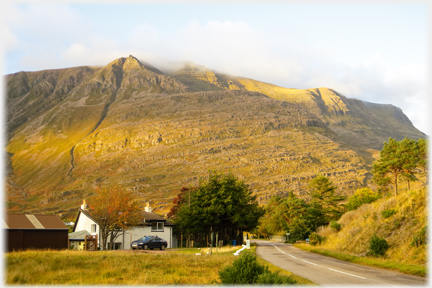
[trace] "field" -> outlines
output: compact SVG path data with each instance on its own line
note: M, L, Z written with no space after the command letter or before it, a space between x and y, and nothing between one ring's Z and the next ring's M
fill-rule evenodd
M153 251L146 253L123 251L74 251L70 250L58 251L49 250L39 251L12 252L5 255L5 283L9 285L19 285L23 284L38 285L93 285L97 284L106 285L169 285L178 284L199 285L216 284L220 283L218 271L230 264L236 259L232 252L239 248L231 247L215 252L211 256L206 254L207 249L200 255L195 255L201 251L195 248L160 251ZM300 284L314 284L309 281L294 275L293 278ZM272 271L283 271L261 259L259 264L267 264ZM256 249L253 245L251 250L254 254ZM292 275L285 271L284 275Z

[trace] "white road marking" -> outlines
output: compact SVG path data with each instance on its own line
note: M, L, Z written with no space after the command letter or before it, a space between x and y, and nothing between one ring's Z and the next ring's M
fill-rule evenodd
M319 265L305 260L301 260L303 261L310 264L318 266Z
M328 269L330 270L344 274L349 275L355 277L357 277L363 279L368 279L360 276L359 276L348 273L333 269L329 268Z
M272 244L275 248L284 254L286 254L286 253L273 244Z
M284 254L296 259L298 258L294 256L286 253L286 252L283 251L273 244L271 245L273 246L277 249Z
M355 277L363 279L368 279L357 275L356 275L348 273L333 269L326 267L324 268L328 268L330 270L344 274ZM271 245L275 247L278 250L284 254L296 259L298 259L298 258L292 255L286 253L280 249L275 245L271 243ZM323 266L317 264L301 259L300 260L305 262L316 266L323 267ZM401 286L391 285L394 287L399 287ZM382 283L384 283L383 281Z

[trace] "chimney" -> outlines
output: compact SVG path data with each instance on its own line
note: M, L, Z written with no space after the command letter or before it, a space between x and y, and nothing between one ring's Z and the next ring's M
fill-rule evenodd
M150 203L148 202L146 202L146 205L144 210L146 211L144 212L152 212L152 208L150 207Z
M81 210L87 211L88 209L88 204L87 206L86 201L87 200L83 199L83 204L81 206Z

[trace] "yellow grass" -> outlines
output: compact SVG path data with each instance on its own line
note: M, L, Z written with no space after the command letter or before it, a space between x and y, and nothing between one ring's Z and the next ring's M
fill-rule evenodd
M427 245L422 245L418 247L411 245L413 238L427 223L427 189L418 183L415 190L408 191L401 189L398 196L386 196L372 203L362 205L356 210L346 213L337 221L343 228L338 232L332 231L330 227L321 227L317 232L322 236L326 237L325 243L316 248L322 248L337 252L345 253L358 256L365 256L369 249L369 240L373 234L385 239L390 246L385 255L382 259L397 262L402 264L427 265ZM397 213L387 218L383 217L382 212L389 209L395 209Z
M141 253L122 251L75 251L71 250L57 251L53 250L13 252L5 254L6 265L5 282L9 285L20 285L24 284L37 285L106 285L110 284L121 285L165 285L176 284L203 285L220 283L218 271L230 264L237 258L231 253L242 247L224 247L219 253L196 255L191 248L184 251L190 253L181 253L183 249L153 253ZM295 275L294 278L301 284L310 284L311 282ZM255 246L250 250L255 254ZM273 271L279 268L269 267ZM291 275L286 270L284 275Z

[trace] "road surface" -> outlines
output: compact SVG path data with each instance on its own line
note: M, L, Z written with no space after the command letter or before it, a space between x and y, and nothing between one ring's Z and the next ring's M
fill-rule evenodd
M393 287L427 285L427 279L422 277L408 275L384 269L376 268L354 264L329 257L305 251L290 245L273 241L251 240L251 242L257 243L257 255L267 261L283 269L323 286L344 285L356 285L391 286Z

